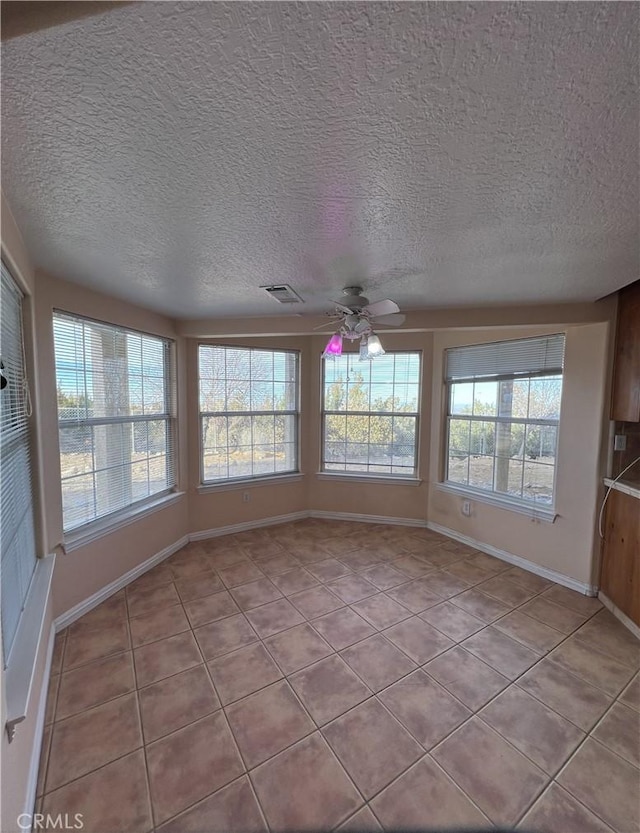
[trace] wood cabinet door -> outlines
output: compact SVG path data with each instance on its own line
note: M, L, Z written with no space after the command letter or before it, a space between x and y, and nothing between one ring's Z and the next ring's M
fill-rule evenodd
M617 327L611 414L611 419L617 421L640 422L640 281L637 281L619 292L618 322Z
M607 500L605 534L601 575L601 588L604 594L624 613L636 624L640 626L640 499L613 489Z

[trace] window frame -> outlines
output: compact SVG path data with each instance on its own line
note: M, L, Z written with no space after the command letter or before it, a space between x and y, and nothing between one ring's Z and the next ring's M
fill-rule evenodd
M418 410L414 412L376 411L338 411L325 409L326 371L326 360L321 356L320 393L320 456L318 477L322 479L335 479L359 480L371 482L386 482L418 484L420 480L420 438L421 410L423 387L423 350L418 349L387 350L384 355L417 355L419 364L417 383L418 389L417 400ZM325 431L326 417L331 415L376 416L401 416L414 418L415 422L414 464L411 472L394 473L390 472L336 470L326 469L325 448ZM358 357L358 353L354 351L346 351L341 355ZM371 362L375 365L376 359L372 359Z
M241 487L245 484L253 484L294 481L301 479L300 456L301 388L301 365L302 355L300 350L291 348L277 348L215 343L208 341L197 342L197 408L198 418L199 492L218 490L222 491ZM203 347L264 352L293 355L296 359L294 387L295 393L295 409L264 411L251 410L235 411L202 411L200 404L200 351ZM293 416L294 438L294 469L278 472L266 472L238 477L230 477L213 480L204 480L204 445L203 420L212 417L241 417L243 416Z
M83 419L60 419L58 405L57 412L58 444L60 444L60 428L91 427L102 425L137 424L164 420L166 427L166 439L165 450L167 474L171 473L171 484L164 489L131 502L124 506L67 529L64 525L64 512L62 507L63 537L67 550L71 551L147 514L162 508L183 495L178 489L178 476L177 371L176 341L172 338L55 307L52 313L52 323L58 316L119 331L123 333L153 339L163 343L164 411L160 413L133 415L121 417L98 417ZM58 382L58 370L54 336L54 363L56 386ZM59 448L58 459L62 455ZM97 470L91 470L94 476ZM61 494L63 480L61 476Z
M442 442L443 453L440 482L435 485L442 490L525 514L532 515L553 522L557 516L556 507L557 498L558 454L562 413L562 397L564 393L564 365L561 370L539 370L510 374L497 374L485 377L472 377L448 380L444 372L443 390L442 423L444 427ZM500 424L520 424L524 426L525 438L528 426L553 427L556 432L555 450L553 467L552 490L551 501L547 503L516 496L509 493L458 482L448 479L451 435L450 428L451 420L462 420L472 422L490 422L496 427ZM456 384L492 382L499 384L504 381L529 381L546 378L553 379L559 377L561 385L559 414L556 419L491 415L456 414L452 412L453 389ZM523 492L526 461L526 448L523 457L523 470L521 490ZM496 454L492 455L495 464L491 482L495 484L495 466ZM443 371L446 366L446 348L443 352ZM525 339L504 339L504 341L528 340L532 336ZM565 333L556 333L566 338ZM476 345L459 345L459 347L472 346ZM499 388L496 400L499 401Z

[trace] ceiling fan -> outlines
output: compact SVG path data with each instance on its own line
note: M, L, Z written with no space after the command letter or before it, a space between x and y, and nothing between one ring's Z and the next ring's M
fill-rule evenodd
M371 359L384 353L380 340L373 332L373 326L400 326L406 318L400 312L399 307L392 299L385 299L372 303L364 296L362 286L344 287L340 301L333 301L336 310L329 314L333 320L314 329L321 329L335 325L337 318L340 323L339 328L330 339L323 354L325 358L341 355L343 337L350 341L361 340L360 351L361 360Z

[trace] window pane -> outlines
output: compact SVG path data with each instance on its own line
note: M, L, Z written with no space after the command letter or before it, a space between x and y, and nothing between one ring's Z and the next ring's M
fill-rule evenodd
M471 420L449 419L449 451L450 455L458 457L467 457L470 452L470 434Z
M498 383L494 382L476 382L474 388L474 399L473 414L477 416L483 416L488 415L495 416L497 413L498 387Z
M527 461L525 465L524 482L524 496L533 501L548 504L552 503L554 476L554 466L542 464Z
M474 394L474 387L473 383L456 383L451 385L451 397L450 414L471 414L473 410Z
M469 474L468 485L489 490L493 489L493 462L494 458L491 456L472 456L469 461Z
M529 399L529 419L558 419L560 414L561 388L561 380L557 377L545 377L547 378L531 379Z

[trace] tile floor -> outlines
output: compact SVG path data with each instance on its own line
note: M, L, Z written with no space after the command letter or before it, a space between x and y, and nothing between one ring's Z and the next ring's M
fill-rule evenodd
M38 788L38 812L84 814L84 833L159 833L393 829L501 826L548 833L636 833L640 828L640 643L596 601L426 530L310 519L189 545L57 635Z

